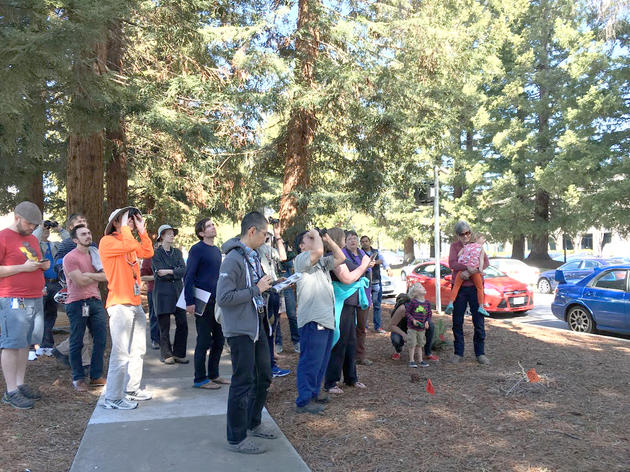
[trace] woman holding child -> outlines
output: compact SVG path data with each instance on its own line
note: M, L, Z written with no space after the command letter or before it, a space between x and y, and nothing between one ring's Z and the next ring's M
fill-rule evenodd
M475 355L478 363L486 365L490 363L485 353L485 339L484 316L485 309L480 304L480 300L483 300L483 271L489 264L487 256L482 250L478 255L477 264L468 265L460 261L460 255L467 251L463 251L465 246L471 243L475 243L470 227L465 221L460 221L455 224L454 229L456 240L450 245L449 264L452 271L452 279L455 283L459 277L461 281L461 286L455 298L447 308L447 312L452 309L454 344L454 355L452 359L453 364L463 361L464 349L463 325L465 309L469 305L474 327L474 335L473 339ZM471 279L473 275L476 280L477 288Z

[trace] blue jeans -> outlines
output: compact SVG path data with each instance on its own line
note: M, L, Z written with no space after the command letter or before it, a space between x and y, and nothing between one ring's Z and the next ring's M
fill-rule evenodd
M156 315L154 310L153 297L153 292L148 290L147 295L149 310L149 316L150 336L151 340L159 344L160 340L159 323Z
M297 369L297 384L298 396L296 400L296 406L301 407L307 405L310 401L319 395L323 379L330 357L331 350L334 331L330 329L318 329L318 324L315 322L309 322L300 329L300 354Z
M300 341L300 336L297 324L296 301L295 293L292 288L290 288L283 291L284 301L285 299L286 312L289 324L290 331L293 344L298 344ZM279 324L278 326L275 341L276 345L282 345L282 333Z
M107 330L106 312L101 300L94 298L76 301L66 305L66 309L70 324L71 332L69 346L69 356L72 372L73 380L85 379L85 373L83 367L81 354L86 326L88 327L93 338L93 348L90 367L90 377L94 380L103 376L103 360L106 342ZM85 301L89 308L89 317L82 317L82 306Z
M381 314L381 305L383 292L381 282L372 283L371 287L373 307L373 318L374 330L377 331L381 328L382 323Z
M454 309L452 317L453 323L452 330L454 337L454 353L460 356L464 356L464 339L463 328L464 314L466 310L466 306L469 305L474 327L474 337L473 335L474 351L476 356L484 355L484 344L485 338L484 317L478 311L479 307L476 288L473 286L462 286L454 302Z

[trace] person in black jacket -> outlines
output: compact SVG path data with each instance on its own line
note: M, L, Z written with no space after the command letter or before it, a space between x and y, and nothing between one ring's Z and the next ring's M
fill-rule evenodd
M186 351L188 328L186 313L183 309L176 307L177 300L183 289L183 279L186 267L180 250L171 246L178 231L165 223L158 230L158 247L155 251L152 260L152 266L155 279L153 293L153 300L154 310L157 315L160 333L160 339L161 361L167 364L181 363L185 364L189 362L186 358ZM170 315L175 315L176 330L173 344L170 341Z

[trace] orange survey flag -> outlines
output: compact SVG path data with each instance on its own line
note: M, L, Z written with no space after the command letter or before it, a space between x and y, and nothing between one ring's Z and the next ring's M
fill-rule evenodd
M426 390L429 394L434 395L435 395L435 391L432 383L430 379L427 379Z
M540 376L537 373L535 369L536 368L531 368L531 369L527 371L527 376L529 380L530 383L534 383L542 381L541 380Z

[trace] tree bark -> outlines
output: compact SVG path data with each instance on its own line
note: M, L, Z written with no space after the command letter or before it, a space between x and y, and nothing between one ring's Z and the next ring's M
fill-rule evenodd
M108 212L128 205L128 178L126 138L124 117L113 118L117 125L107 128L105 136L106 142L106 172L107 207ZM111 24L108 34L107 51L107 66L110 71L117 73L122 73L123 41L122 22L118 20Z
M28 200L36 204L40 209L43 214L44 210L44 194L43 179L43 175L41 171L35 171L32 175L30 180L27 184L26 195Z
M407 237L404 241L404 255L403 264L408 264L412 263L415 259L414 244L414 239L411 237Z
M286 144L284 151L285 162L283 184L280 207L281 232L299 223L303 223L307 213L308 203L303 194L310 188L309 166L312 159L312 144L315 136L317 124L315 110L296 106L291 111L286 133ZM306 89L314 87L314 69L315 61L318 55L319 33L316 22L316 13L313 8L316 0L299 0L298 9L296 52L300 66L298 74L298 82Z
M67 214L81 213L86 216L95 242L98 242L103 234L105 223L103 208L104 194L104 132L100 131L87 136L83 136L79 134L71 134L68 141L67 182Z
M515 259L524 260L525 254L525 237L522 233L521 235L515 236L512 241L512 253L511 257Z

